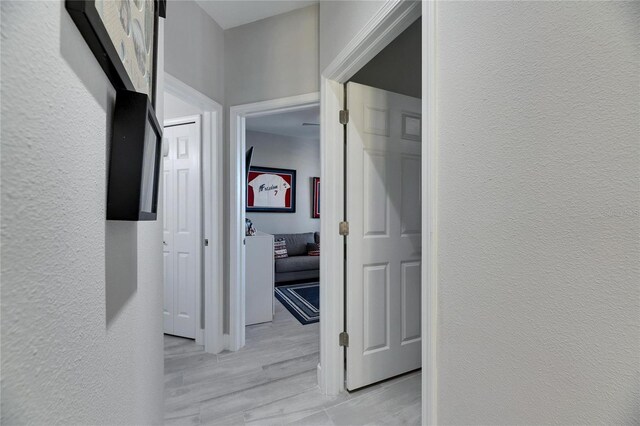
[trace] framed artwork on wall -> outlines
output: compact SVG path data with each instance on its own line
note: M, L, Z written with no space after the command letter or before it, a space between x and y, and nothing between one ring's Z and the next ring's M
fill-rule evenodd
M250 167L247 182L247 191L246 212L270 212L295 213L296 191L296 170L259 167Z
M313 177L312 180L312 218L320 218L320 177Z
M120 90L117 93L113 121L113 129L110 153L107 200L107 220L146 221L156 220L157 216L159 177L161 167L162 143L162 128L158 122L148 97L144 94L132 91Z
M164 9L164 0L66 0L65 6L79 30L114 87L146 94L155 108L156 91L157 35L159 11Z

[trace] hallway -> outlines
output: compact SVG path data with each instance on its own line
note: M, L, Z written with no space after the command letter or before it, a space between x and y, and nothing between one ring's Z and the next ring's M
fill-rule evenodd
M349 425L364 424L420 424L420 372L415 372L354 392L331 397L321 395L317 386L317 368L319 353L319 323L302 326L277 300L274 321L247 327L246 346L238 352L224 352L217 355L207 354L191 340L165 335L165 425L209 424L230 425L259 424Z

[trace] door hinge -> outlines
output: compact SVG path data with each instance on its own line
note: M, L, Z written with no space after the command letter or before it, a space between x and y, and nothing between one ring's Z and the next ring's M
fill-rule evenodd
M349 234L349 222L344 221L339 223L339 234L342 236L348 236Z
M340 110L339 115L339 120L340 124L344 125L348 124L349 120L349 111L347 110Z
M349 345L349 336L347 332L341 332L339 335L339 345L344 347L348 347Z
M206 248L209 244L209 240L208 239L204 239L204 245Z

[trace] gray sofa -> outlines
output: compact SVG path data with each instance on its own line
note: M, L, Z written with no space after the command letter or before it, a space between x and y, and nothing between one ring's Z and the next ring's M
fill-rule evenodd
M286 242L287 252L288 258L275 259L275 283L278 284L293 281L319 279L319 256L307 256L307 243L319 243L319 233L309 232L310 233L286 234L274 234L274 240L284 238Z

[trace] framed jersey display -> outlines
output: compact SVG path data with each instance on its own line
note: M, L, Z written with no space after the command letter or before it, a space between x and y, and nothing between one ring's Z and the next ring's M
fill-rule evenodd
M272 212L295 213L296 175L296 170L259 167L250 167L247 182L247 195L246 212Z

